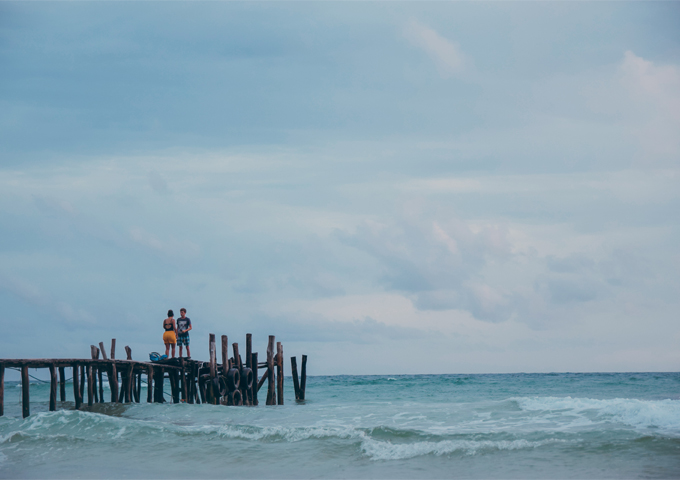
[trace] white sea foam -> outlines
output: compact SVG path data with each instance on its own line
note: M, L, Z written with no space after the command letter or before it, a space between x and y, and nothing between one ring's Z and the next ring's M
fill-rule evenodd
M680 400L649 400L623 399L619 398L602 400L598 399L563 397L535 397L531 398L519 398L515 399L524 411L545 411L550 412L563 411L579 415L585 415L590 414L592 418L604 421L613 421L640 428L659 428L671 433L680 434Z
M535 448L552 443L564 443L564 440L551 439L542 441L528 441L523 439L508 441L504 440L498 441L448 440L436 442L426 441L410 443L393 443L366 438L362 443L362 451L373 460L395 460L411 458L426 455L435 455L439 456L458 452L468 455L474 455L483 451L504 450L514 450Z

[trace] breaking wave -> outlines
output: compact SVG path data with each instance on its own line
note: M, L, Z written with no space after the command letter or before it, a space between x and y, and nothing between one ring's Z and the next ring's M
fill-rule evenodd
M602 400L598 399L562 397L536 397L532 398L515 398L521 409L526 411L550 413L569 413L586 417L592 420L615 422L638 428L662 429L668 433L680 435L680 400L644 400L619 398Z

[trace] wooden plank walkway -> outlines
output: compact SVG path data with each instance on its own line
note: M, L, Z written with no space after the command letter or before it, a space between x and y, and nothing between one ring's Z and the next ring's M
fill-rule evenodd
M116 339L112 340L110 356L107 356L103 342L98 347L91 345L91 359L0 359L0 416L4 415L4 376L6 367L20 370L22 387L22 413L24 418L30 415L29 369L46 368L50 371L50 390L49 411L57 410L57 397L62 403L66 401L66 369L71 370L75 409L83 408L86 393L88 406L104 402L103 373L108 377L111 403L140 403L143 377L147 386L147 403L166 403L164 387L166 377L170 385L170 398L173 403L239 405L258 406L258 390L268 381L266 405L284 405L283 376L283 347L273 336L269 336L266 362L258 363L258 352L252 352L252 334L246 334L246 362L242 360L237 342L232 344L232 357L228 356L229 345L227 335L221 337L221 363L217 363L215 335L209 334L210 359L206 362L182 358L175 358L154 362L132 361L131 348L125 347L127 359L115 359ZM298 379L296 357L291 357L296 402L305 400L307 356L303 354L300 383ZM258 381L259 368L264 368L262 376Z

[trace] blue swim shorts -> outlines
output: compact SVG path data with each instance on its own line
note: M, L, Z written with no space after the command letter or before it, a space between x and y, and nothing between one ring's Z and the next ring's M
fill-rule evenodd
M190 343L190 340L188 332L187 334L179 334L177 337L177 343L178 347L183 345L188 347Z

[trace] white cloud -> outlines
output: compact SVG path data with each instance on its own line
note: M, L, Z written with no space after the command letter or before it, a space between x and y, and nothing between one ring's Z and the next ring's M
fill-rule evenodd
M413 44L423 49L431 58L435 63L441 75L446 78L455 76L463 72L466 66L466 58L458 45L442 36L434 30L414 20L407 24L404 30L405 37Z
M665 158L671 157L677 165L680 148L680 68L676 65L659 65L636 55L630 51L626 51L619 68L620 81L628 95L628 101L635 119L634 126L632 130L643 146L647 155L644 163L658 163L658 156Z
M178 240L172 236L168 235L164 236L162 240L140 227L134 227L130 229L130 239L136 243L145 247L155 252L174 259L187 260L197 258L200 254L200 247L196 244L187 240Z

